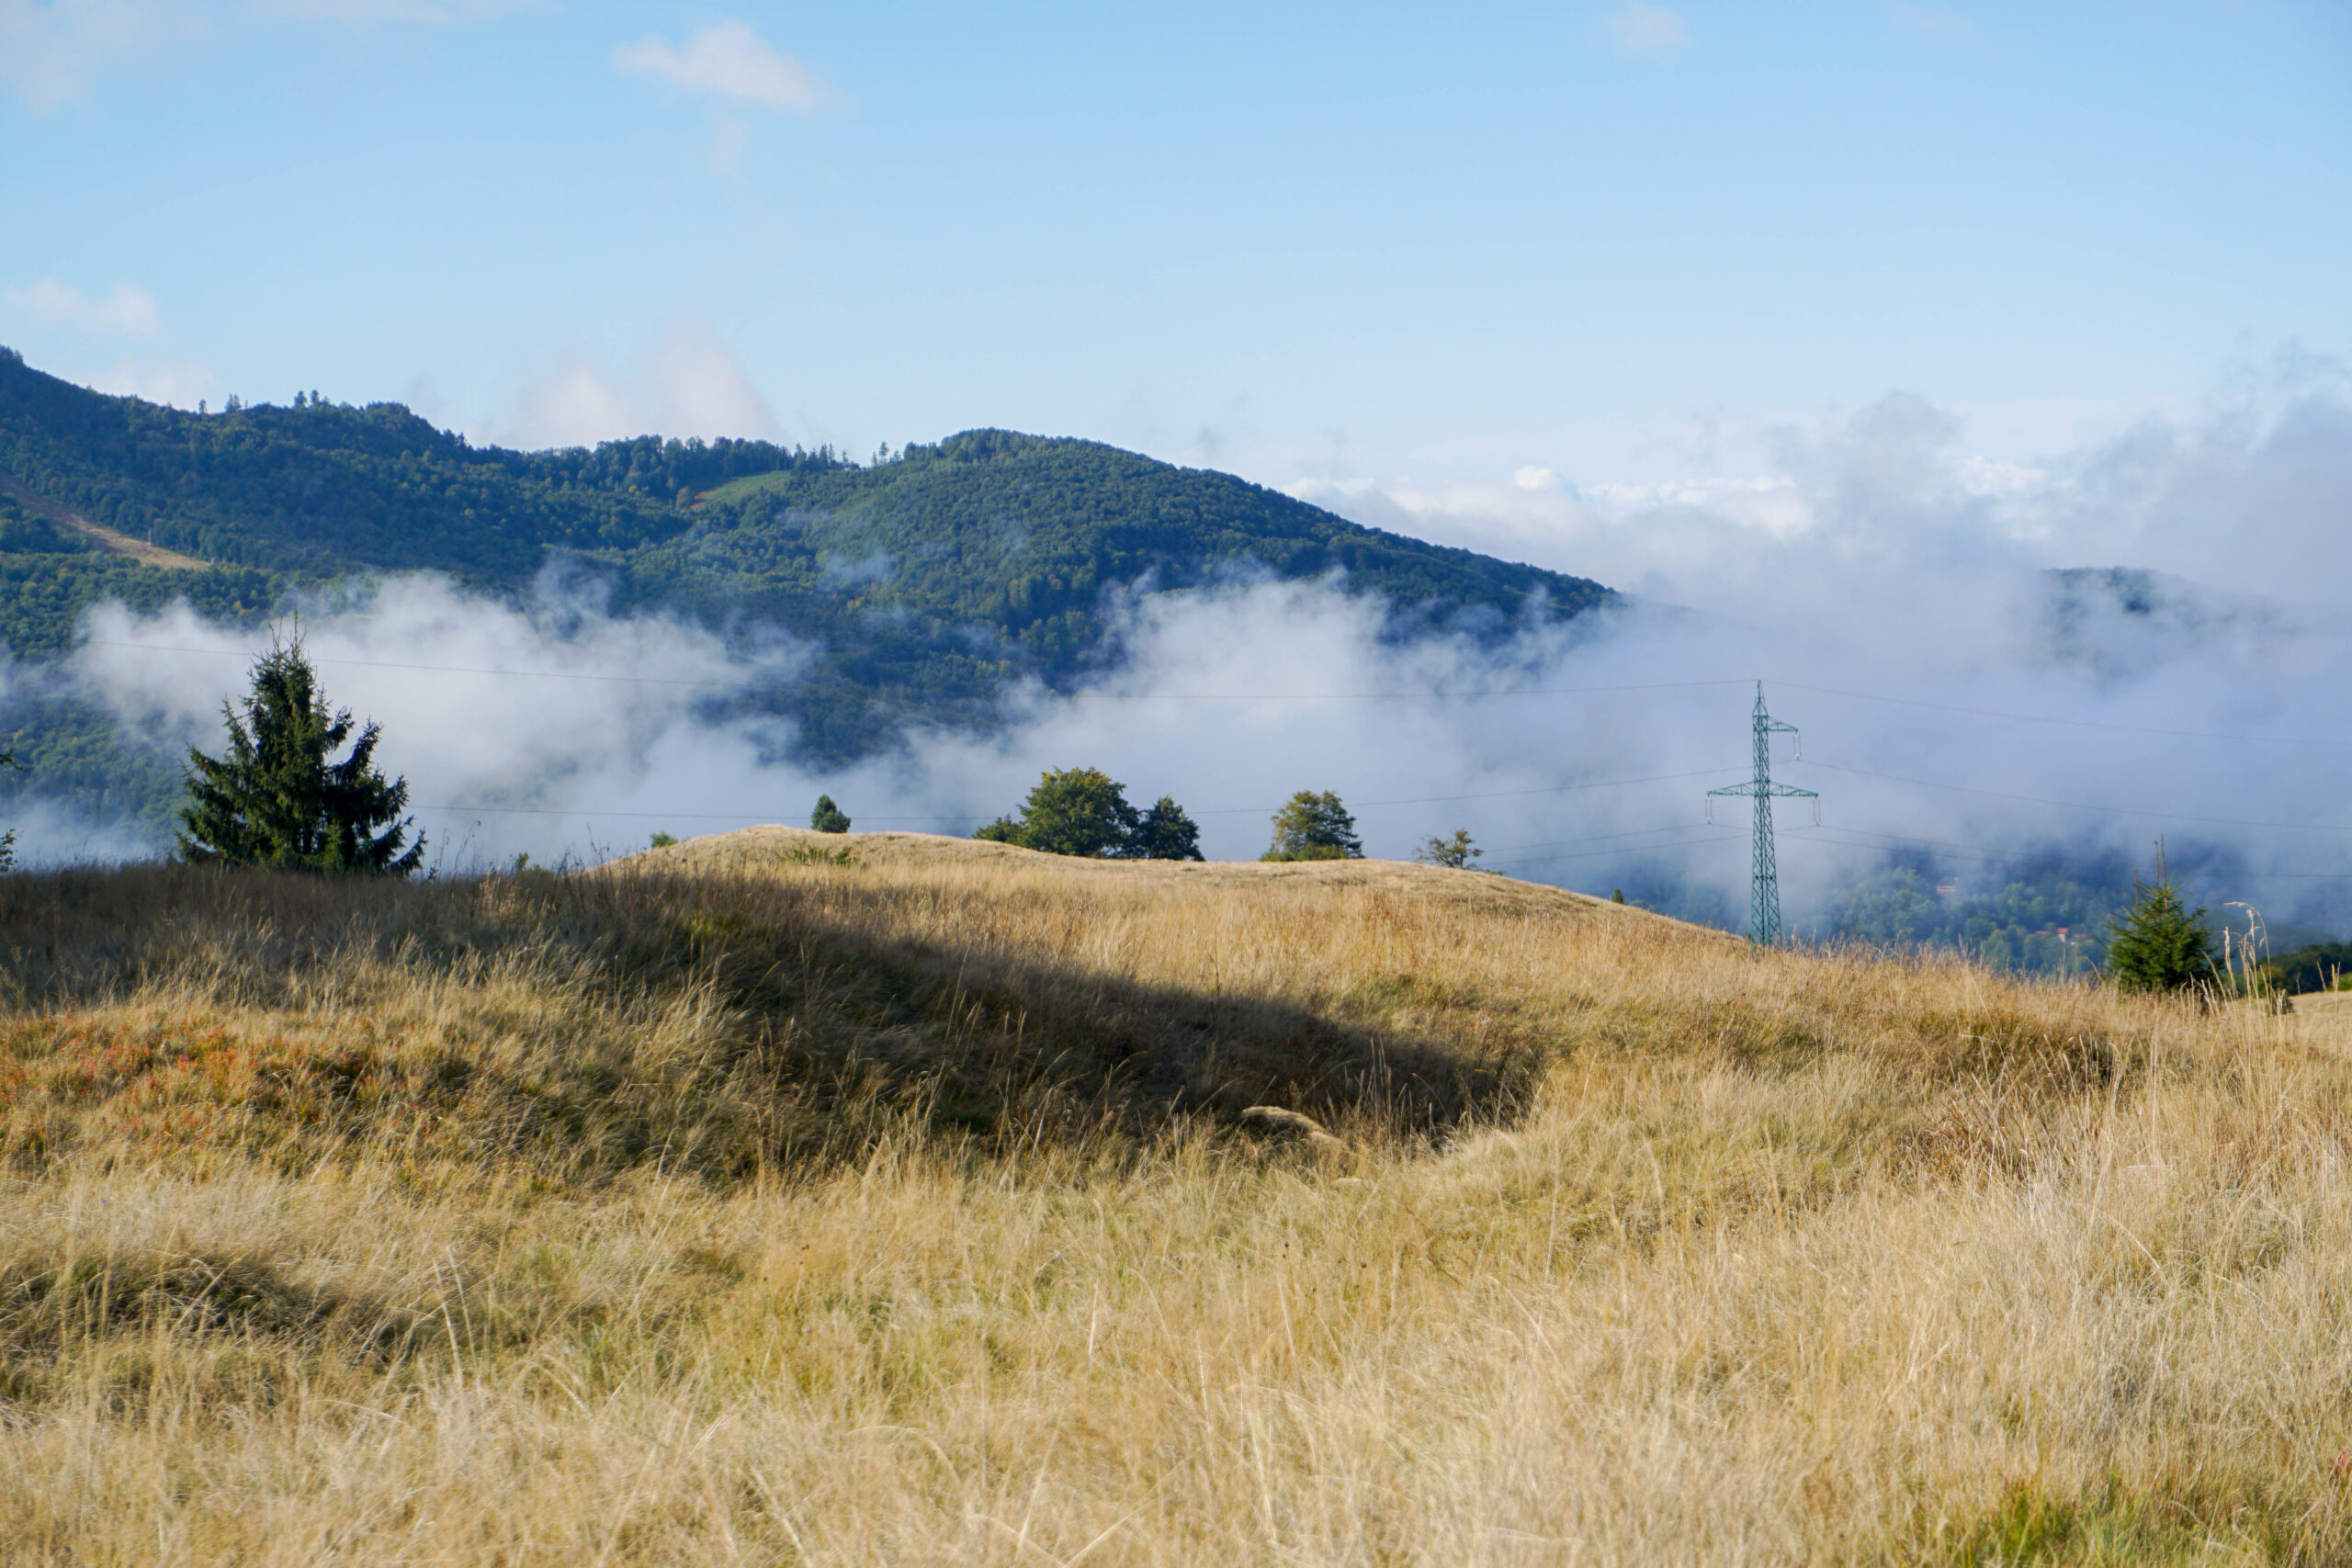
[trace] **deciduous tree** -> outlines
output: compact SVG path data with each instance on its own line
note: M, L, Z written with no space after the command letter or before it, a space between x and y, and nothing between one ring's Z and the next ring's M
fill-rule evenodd
M1140 819L1125 797L1124 787L1096 767L1047 771L1030 792L1017 818L1001 818L980 829L975 836L1052 853L1090 858L1122 857Z
M1361 844L1355 833L1353 819L1335 792L1298 791L1272 819L1273 838L1270 849L1261 859L1273 861L1363 858Z
M1094 858L1201 860L1197 826L1172 798L1163 795L1148 810L1138 813L1125 798L1124 785L1095 767L1047 771L1029 795L1018 815L1001 818L978 829L974 837L1059 854Z
M1414 857L1419 863L1457 869L1468 869L1472 859L1483 857L1484 852L1475 846L1467 830L1458 829L1450 837L1433 836L1418 848Z

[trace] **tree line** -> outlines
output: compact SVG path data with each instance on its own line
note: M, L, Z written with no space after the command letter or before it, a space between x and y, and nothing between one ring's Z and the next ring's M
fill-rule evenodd
M1179 804L1165 794L1142 811L1128 803L1125 786L1099 768L1080 767L1045 772L1018 809L979 828L973 838L1058 854L1089 858L1202 861L1198 826ZM1274 862L1361 859L1363 853L1353 818L1336 793L1300 790L1274 815L1272 840L1261 860Z
M410 795L406 778L387 778L375 761L381 729L331 705L298 637L277 639L254 667L246 697L222 704L228 747L219 755L189 750L175 848L184 861L338 874L409 875L420 867L426 840L403 814ZM973 837L1061 855L1100 859L1203 861L1197 824L1169 795L1140 810L1128 801L1125 786L1098 767L1046 771L1017 810L981 827ZM2288 989L2290 971L2276 964L2238 966L2219 954L2203 908L2192 908L2166 867L2160 840L2154 882L2137 881L2132 904L2109 918L2104 931L2108 976L2122 990L2233 993ZM1265 862L1363 859L1354 819L1336 792L1300 790L1275 813ZM1465 831L1425 841L1417 859L1463 868L1479 852ZM810 824L820 833L847 834L853 821L829 795L820 795ZM2308 954L2332 986L2341 975L2343 949ZM14 830L0 835L0 871L8 867ZM0 754L0 768L19 766L13 755ZM656 833L655 847L676 840Z

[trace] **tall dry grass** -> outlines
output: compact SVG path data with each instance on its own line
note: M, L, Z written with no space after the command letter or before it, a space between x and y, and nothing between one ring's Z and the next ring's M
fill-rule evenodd
M857 866L673 860L668 872L370 888L155 869L0 882L0 1558L38 1562L2345 1562L2352 1451L2352 1212L2343 1182L2352 1070L2267 1019L2012 982L1962 964L1746 949L1667 922L1462 874L1367 867L1275 874L1066 865L1019 855L907 858L867 845ZM1260 1100L1314 1111L1351 1142L1340 1156L1256 1140L1238 1111Z

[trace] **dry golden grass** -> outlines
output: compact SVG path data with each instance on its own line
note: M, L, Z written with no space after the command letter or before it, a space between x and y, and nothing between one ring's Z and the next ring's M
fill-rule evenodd
M1476 874L1385 865L1114 867L887 834L823 840L776 829L684 845L601 873L383 888L160 869L8 877L0 901L0 1560L82 1563L2346 1562L2352 1445L2352 1066L2284 1021L2007 981L1962 964L1748 950L1671 921ZM1264 1140L1259 1102L1311 1111L1349 1146Z

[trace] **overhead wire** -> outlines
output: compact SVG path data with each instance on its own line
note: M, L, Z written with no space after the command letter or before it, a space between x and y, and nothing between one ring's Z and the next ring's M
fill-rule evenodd
M1525 687L1520 686L1374 692L1128 693L1086 690L1059 695L1120 702L1384 701L1489 699L1533 696L1623 694L1748 685L1749 677L1664 682ZM1766 676L1767 684L1819 694L2026 723L2172 738L2275 744L2348 747L2352 738L2258 735L2122 724L1996 709L1832 687ZM601 673L571 671L516 670L334 657L313 653L312 662L334 666L527 679L548 679L594 682L739 689L761 678L755 671L729 679ZM91 638L76 645L202 656L252 658L245 650Z
M1623 694L1747 685L1747 680L1722 679L1568 686L1477 688L1399 692L1210 693L1081 693L1090 699L1125 701L1405 701ZM1772 685L1819 694L2018 722L2164 737L2257 743L2346 746L2352 739L2241 734L2120 724L1986 708L1775 679ZM1815 758L1792 759L1799 764L1903 784L2048 807L2155 820L2303 832L2352 832L2352 825L2296 823L2158 811L2052 798L1881 773ZM760 679L756 672L721 679L459 666L312 655L318 664L513 679L547 679L598 683L739 690ZM758 821L763 814L604 810L482 804L419 807L415 809L452 815L517 815L694 821ZM1726 768L1510 790L1359 802L1355 809L1523 797L1715 776ZM240 650L92 638L80 646L204 656L252 657ZM960 823L971 816L875 816L868 821ZM1193 816L1253 815L1279 810L1279 807L1203 808ZM2282 874L2278 875L2336 880L2339 874ZM2025 858L1971 847L1964 851Z
M1888 774L1812 758L1792 759L1798 764L1912 785L2052 807L2160 820L2183 821L2222 826L2267 828L2298 831L2352 832L2352 826L2279 822L2179 814L2053 799Z
M1793 681L1770 680L1768 683L1787 689L1865 701L2029 723L2180 739L2199 739L2240 742L2341 747L2352 746L2352 739L2252 735L2132 725L2020 713L1820 686Z
M1830 824L1823 826L1787 829L1786 837L1817 838L1840 833L1885 843L1933 848L1944 852L1939 858L1961 858L1989 863L1999 862L2031 862L2048 858L2047 852L2002 851L1986 846L1958 844L1946 840L1888 834ZM2261 881L2290 880L2352 880L2352 872L2330 873L2250 870L2243 874L2250 879ZM1871 848L1876 844L1853 844L1849 847ZM1842 843L1847 840L1828 839L1829 842Z
M1785 830L1790 837L1815 837L1828 834L1841 834L1894 844L1947 851L1952 853L1981 859L2029 860L2041 858L2030 852L2002 851L1984 846L1958 843L1953 841L1890 834L1832 823L1794 827Z
M1104 701L1404 701L1634 693L1678 689L1743 685L1745 680L1724 679L1556 687L1508 687L1395 692L1185 693L1117 693L1091 690L1055 694ZM311 653L311 662L322 665L526 679L548 679L627 684L648 684L738 690L760 679L754 671L731 680L535 670L510 670L344 658ZM91 638L78 645L204 656L252 658L252 654L234 649L208 649Z
M1504 846L1488 852L1495 854L1515 854L1527 851L1629 839L1711 827L1704 822L1687 821L1647 829L1518 845Z
M705 820L760 820L763 814L755 812L720 813L595 810L580 808L482 805L419 805L413 809L455 814L516 814L569 817L616 817L650 819ZM1396 806L1524 796L1718 776L1735 770L1728 767L1625 779L1589 781L1524 790L1359 802L1352 809L1358 810ZM961 822L973 820L976 814L951 816L873 815L862 816L860 820L899 822ZM1189 813L1193 816L1267 814L1281 811L1282 806L1214 808Z
M1702 824L1692 829L1698 836L1650 844L1625 846L1614 849L1535 856L1517 856L1507 862L1498 861L1497 868L1531 866L1614 856L1633 852L1645 853L1673 852L1720 843L1737 844L1746 835L1737 829L1707 830Z

